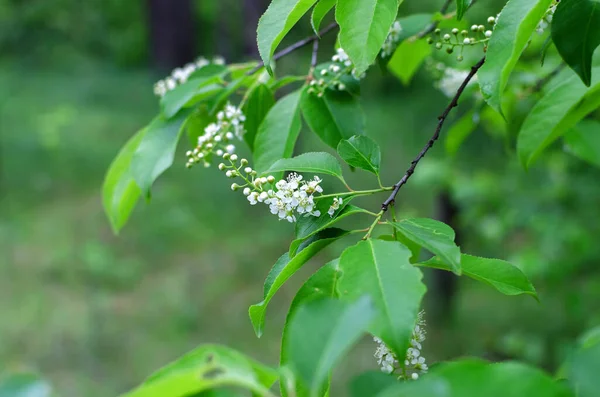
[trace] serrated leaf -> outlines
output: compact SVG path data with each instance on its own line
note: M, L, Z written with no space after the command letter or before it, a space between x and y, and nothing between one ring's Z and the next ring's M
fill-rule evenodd
M340 141L337 150L340 157L348 164L353 167L359 168L373 173L377 175L379 174L381 158L381 153L379 145L373 140L365 136L354 136L349 139Z
M461 259L461 263L463 274L476 280L486 283L506 295L516 295L525 294L530 295L537 299L537 294L534 287L526 276L520 269L508 262L497 259L491 259L462 254ZM444 270L451 271L451 266L444 260L438 257L434 257L427 261L418 264L416 265Z
M302 97L301 106L303 116L311 130L326 144L335 149L341 140L349 138L355 135L360 135L364 134L365 128L365 117L361 106L357 99L347 92L327 90L323 97L319 97L306 91Z
M141 190L136 183L130 170L132 158L147 130L143 129L138 132L125 144L111 164L104 179L103 188L103 205L108 218L115 234L125 225L141 194Z
M257 30L257 35L258 49L261 57L266 67L270 72L270 65L272 57L277 47L286 35L309 9L318 1L316 0L272 0L266 11L260 19Z
M530 166L549 145L568 131L588 114L600 106L600 67L595 67L594 72L596 76L593 80L591 87L586 87L574 73L566 78L562 78L562 82L553 86L535 105L522 124L517 141L517 151L522 164L526 167Z
M396 76L404 85L408 85L419 68L425 60L432 52L430 44L423 40L404 40L398 47L387 65L390 72Z
M398 7L401 1L397 0L338 0L335 16L340 28L339 39L341 46L346 52L354 64L357 75L364 73L375 60L383 45L391 27L396 18Z
M282 159L275 162L264 174L288 171L305 172L317 174L321 174L330 175L343 180L341 165L337 159L329 153L323 152L309 152L287 159Z
M469 6L471 1L469 0L456 0L456 16L459 21L462 19Z
M485 63L477 73L479 85L484 98L489 105L502 114L501 103L501 97L511 74L519 58L526 47L532 34L548 8L552 0L509 0L501 12L496 22L496 26L488 44Z
M319 397L330 372L336 364L360 338L367 328L375 315L374 309L369 296L364 296L350 303L328 298L319 299L300 306L291 318L288 327L289 336L287 349L289 353L289 365L296 373L299 380L303 382L309 391L311 397Z
M268 86L264 84L258 84L249 94L243 109L246 119L244 126L246 131L243 137L252 152L254 149L255 139L260 125L263 121L268 113L275 103L275 99L274 94Z
M182 109L214 96L223 90L222 86L218 84L212 84L204 85L204 79L192 79L178 86L174 89L169 91L161 98L160 103L162 114L168 119L174 116Z
M148 197L150 196L150 189L154 181L173 164L176 148L182 133L184 124L190 113L189 111L182 111L176 116L168 120L157 117L146 127L146 131L136 149L131 160L131 174L143 193Z
M455 243L455 234L453 229L449 226L441 222L432 219L422 218L414 218L410 219L405 219L398 222L391 222L391 224L397 231L416 244L420 245L434 254L440 256L446 263L450 264L453 272L459 276L461 273L461 256L460 249Z
M264 288L264 299L260 303L250 306L249 311L249 315L256 334L259 338L263 334L266 310L271 299L283 284L313 256L332 242L346 235L347 232L340 229L333 228L324 230L305 242L299 250L297 255L291 258L288 253L283 254L277 261L269 273L265 281Z
M600 122L593 120L582 120L572 129L565 135L564 139L567 146L567 151L573 154L579 158L597 166L600 167Z
M472 110L466 113L462 116L451 126L446 135L445 146L447 153L451 155L455 155L466 138L476 129L477 125L474 120L475 112L476 111Z
M253 392L261 396L271 395L268 390L278 378L278 372L259 363L227 347L216 345L207 345L198 348L159 370L152 375L138 387L130 392L122 395L121 397L161 397L165 396L182 397L225 386L239 387Z
M425 286L422 282L422 272L408 261L411 255L409 250L398 242L367 239L345 250L340 257L340 268L342 274L338 282L338 291L341 299L354 300L363 295L368 295L372 298L374 305L378 312L369 329L371 333L381 338L390 349L399 357L404 357L413 330L416 322L422 299L426 290Z
M0 397L51 397L51 389L49 385L37 375L30 373L14 373L0 377Z
M260 126L255 139L254 152L254 161L256 170L261 173L268 169L277 161L283 158L287 158L291 156L299 133L301 128L301 120L299 110L299 106L302 90L298 90L280 99L269 111Z
M315 35L319 33L321 23L327 14L333 9L337 2L337 0L320 0L315 6L312 13L311 18L311 22Z
M587 86L591 85L592 59L594 51L600 44L600 0L561 0L554 13L551 25L552 39L559 53L563 59L580 77Z

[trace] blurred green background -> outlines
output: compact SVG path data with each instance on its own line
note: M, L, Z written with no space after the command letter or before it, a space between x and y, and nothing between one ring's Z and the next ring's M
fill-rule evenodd
M256 58L254 33L258 17L266 7L267 0L108 0L0 0L0 321L0 372L33 369L48 379L58 397L113 396L130 389L157 368L202 343L225 343L271 365L277 362L279 335L289 304L301 282L319 266L340 253L341 245L334 245L312 261L278 295L269 308L265 335L257 340L247 317L247 307L261 299L263 279L293 237L293 228L267 214L263 208L249 207L243 196L231 192L227 180L215 169L185 169L185 141L175 164L156 184L151 205L140 204L120 236L113 236L102 210L100 190L104 173L122 144L159 110L151 85L170 70L200 55L223 55L230 63ZM426 273L430 293L426 302L429 337L424 348L429 363L462 355L475 355L493 359L521 359L554 371L579 334L600 322L600 221L600 170L568 154L559 142L531 171L523 171L514 154L514 126L486 122L469 138L454 157L446 154L442 142L430 152L398 199L399 216L433 216L453 224L465 252L510 260L533 278L542 302L526 297L505 297L486 286L468 280ZM432 86L430 72L424 67L407 88L386 73L375 68L363 83L363 104L368 120L368 133L384 147L383 181L394 184L432 132L447 99ZM345 395L343 381L365 368L375 368L374 345L367 337L337 371L334 395ZM280 62L279 73L306 73L310 53L301 51ZM502 1L479 2L468 14L476 23L499 11ZM430 0L403 4L403 15L438 9L441 1ZM306 128L297 147L304 149L327 150ZM368 188L375 182L358 172L350 176L351 184ZM311 34L307 20L290 36L289 41ZM320 57L324 60L332 55L332 36L322 43ZM363 199L362 205L374 210L384 198ZM517 114L531 107L536 97L519 102ZM451 121L467 109L468 99ZM364 228L366 218L351 221ZM533 64L539 53L529 52Z

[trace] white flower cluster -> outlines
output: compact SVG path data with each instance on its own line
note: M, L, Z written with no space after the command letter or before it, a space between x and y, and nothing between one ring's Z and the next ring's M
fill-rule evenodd
M181 68L177 68L172 71L171 75L162 80L158 81L154 86L154 94L160 97L164 96L169 91L173 90L179 85L185 83L189 78L191 74L195 72L195 71L211 64L222 65L225 63L224 58L220 57L215 57L210 61L203 57L199 57L195 62L187 64Z
M320 70L319 73L320 77L312 80L308 92L315 94L320 97L324 95L325 90L329 88L331 89L343 91L347 88L342 79L350 77L359 80L364 78L364 74L359 76L356 71L352 62L347 54L342 48L338 48L335 55L332 57L332 61L327 67Z
M560 0L554 0L551 5L546 12L544 16L538 24L536 28L536 32L541 35L549 26L552 21L554 13L555 13L557 7Z
M400 36L403 29L399 21L395 21L392 26L384 43L381 50L381 57L386 58L391 56L397 47Z
M394 354L380 338L374 337L374 341L378 344L374 355L383 372L390 374L397 370L401 371L400 376L407 380L411 379L415 380L419 378L420 374L427 372L428 367L423 356L421 356L422 343L425 339L426 333L424 329L425 323L423 317L424 313L422 310L418 316L416 324L412 334L410 344L412 346L407 349L406 356L402 367L401 364Z
M436 82L435 86L444 93L447 97L452 98L457 92L459 88L464 81L468 77L469 71L454 69L455 68L444 67L443 71L443 75L441 79ZM477 81L477 74L470 80L469 85Z
M328 215L329 214L331 218L340 207L343 203L343 200L340 196L339 198L335 198L334 197L333 202L328 211Z
M198 144L193 150L187 151L186 155L188 159L186 166L190 168L197 163L203 162L205 167L209 167L211 163L213 153L220 157L225 153L233 154L235 150L235 146L231 142L236 138L241 140L245 132L244 125L246 118L241 109L228 103L223 110L217 114L217 121L208 125L204 130L204 134L198 137Z

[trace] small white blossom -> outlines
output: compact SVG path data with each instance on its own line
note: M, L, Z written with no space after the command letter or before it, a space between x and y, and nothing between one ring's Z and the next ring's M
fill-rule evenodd
M536 32L541 35L549 26L552 21L554 13L555 13L557 7L560 0L554 0L546 12L543 18L541 19L536 28Z
M390 29L387 37L383 45L381 50L381 54L382 58L385 58L391 56L395 50L398 44L399 38L400 40L400 35L403 29L399 21L395 21Z
M182 67L175 68L172 72L171 75L162 80L158 81L154 86L154 94L160 97L164 96L169 91L173 90L179 85L187 82L190 76L197 70L211 64L206 58L200 57L195 62L186 64ZM225 60L221 57L215 57L212 62L214 64L223 65Z
M341 197L339 198L335 198L334 197L333 202L328 211L328 215L329 214L331 218L340 207L343 203L343 199Z
M461 85L467 77L469 73L468 71L459 70L451 68L445 68L444 71L443 77L436 83L436 87L442 91L447 97L454 97L458 90ZM477 74L470 80L469 85L478 80L477 79Z

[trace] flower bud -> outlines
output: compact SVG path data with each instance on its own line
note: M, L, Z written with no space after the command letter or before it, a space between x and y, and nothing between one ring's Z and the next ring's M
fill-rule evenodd
M487 22L490 24L494 24L496 21L495 17L491 16L487 19Z
M233 191L237 191L238 190L240 186L236 183L233 183L231 186L231 190Z
M461 35L466 36L468 36L468 31L466 30L462 30L461 33Z
M246 167L244 170L245 173L250 174L252 172L252 168L250 167Z
M226 165L224 163L220 163L218 166L218 169L222 171L226 169Z
M222 157L226 160L230 158L230 154L226 152L227 153L224 153Z
M463 57L462 55L458 55L460 56L456 56L458 57L456 58L458 62L462 62L464 58Z
M463 41L464 44L471 44L471 39L469 38L465 38Z
M451 32L453 33L451 34L457 35L459 33L459 29L457 28L453 28Z
M228 170L227 172L226 170L226 177L230 178L234 177L233 171L232 170Z
M248 160L244 158L243 157L240 161L241 165L244 166L248 164Z
M251 189L247 187L243 190L243 194L246 196L249 196L251 193Z
M485 37L488 38L490 38L492 36L492 32L491 30L487 30L485 33Z
M230 159L233 163L234 162L238 160L238 156L236 154L232 154L230 157Z
M433 44L434 42L433 38L429 37L428 36L427 43L429 44Z
M222 151L224 150L219 149L215 152L217 156L222 156L224 152Z
M267 182L272 184L273 182L274 184L275 180L274 176L270 175L267 178Z
M450 41L451 36L449 34L445 34L443 37L443 40L446 41Z
M478 29L478 25L472 25L471 27L471 31L476 32Z
M441 33L441 29L437 28L438 29L435 29L434 33L438 35Z
M437 49L441 49L442 48L442 44L439 42L435 44L435 48Z

